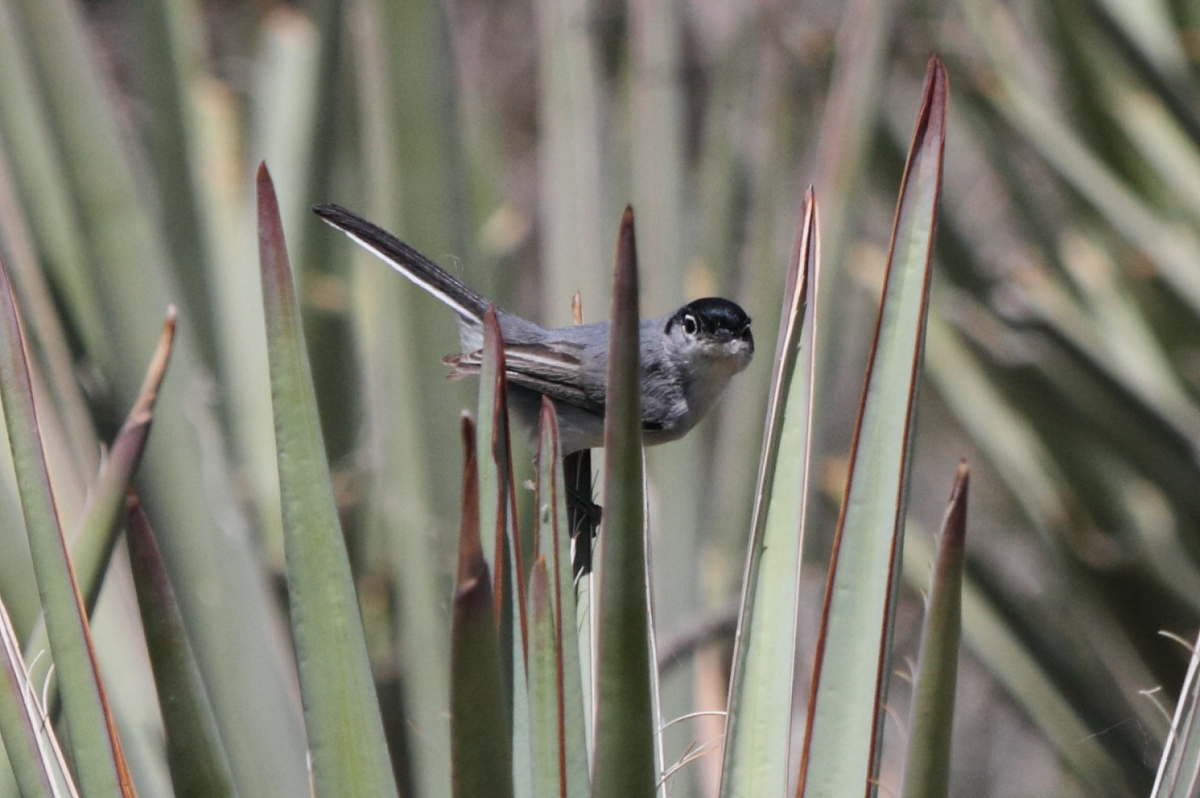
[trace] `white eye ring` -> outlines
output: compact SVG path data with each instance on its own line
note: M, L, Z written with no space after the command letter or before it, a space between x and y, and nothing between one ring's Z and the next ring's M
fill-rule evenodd
M695 335L698 328L698 324L696 318L691 313L685 314L682 321L685 332L689 335Z

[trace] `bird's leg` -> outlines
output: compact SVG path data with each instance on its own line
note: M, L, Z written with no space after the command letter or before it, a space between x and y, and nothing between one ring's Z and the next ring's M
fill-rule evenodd
M572 543L572 560L573 574L576 579L591 572L594 545L602 514L602 508L593 501L591 451L586 449L565 456L563 460L567 516Z

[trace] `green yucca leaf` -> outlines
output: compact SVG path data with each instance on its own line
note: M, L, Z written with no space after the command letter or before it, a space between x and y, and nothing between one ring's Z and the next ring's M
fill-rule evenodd
M533 771L532 793L541 796L563 795L566 781L563 765L565 761L564 740L561 732L560 691L558 644L555 635L555 611L550 599L550 580L544 555L535 560L531 573L528 593L529 611L529 680L528 701Z
M176 320L175 309L170 307L161 337L134 405L114 441L90 492L71 545L72 564L88 616L94 610L114 548L122 529L126 494L142 457L148 439L158 392L165 374L174 338ZM25 647L30 656L35 656L49 646L44 619L39 620ZM57 704L57 680L50 670L52 657L45 657L46 662L39 662L33 673L46 675L50 708Z
M561 755L564 767L562 784L567 798L583 798L590 795L590 775L584 716L584 691L590 687L583 682L580 664L580 648L574 625L577 614L576 588L573 575L567 512L556 413L552 401L543 396L539 422L539 434L536 520L537 556L545 560L550 581L548 596L552 611L551 625L557 648L556 677L555 756Z
M819 243L816 200L810 188L805 197L795 251L788 266L783 309L777 343L754 514L751 529L727 714L722 793L726 796L779 795L786 791L796 644L800 563L809 488L813 418L813 379L816 372L815 348Z
M117 798L132 790L94 659L83 600L74 578L67 545L60 524L44 456L22 333L7 271L0 262L0 392L2 402L46 625L59 679L79 783L88 798Z
M653 705L647 593L642 480L639 320L637 259L632 208L627 208L619 228L609 341L605 435L606 478L603 527L600 534L598 692L596 702L594 794L601 796L654 796L657 782L656 743L657 713Z
M308 788L304 727L282 628L233 491L215 411L197 398L195 378L207 370L189 330L190 307L181 306L180 336L175 346L173 377L164 381L154 438L147 450L139 492L154 512L162 537L160 544L195 645L235 773L245 793L275 798L303 794ZM153 349L158 333L157 320L145 310L166 307L174 291L168 251L136 173L132 139L122 131L94 42L85 29L80 8L69 0L3 0L20 18L52 130L51 139L60 145L73 206L78 209L94 290L102 310L108 353L94 348L87 352L118 403L131 403L142 378L141 356Z
M150 656L166 733L167 757L176 798L231 798L237 794L229 764L212 711L152 529L136 495L131 490L126 501L129 555L147 646Z
M493 306L484 315L483 360L480 373L479 417L485 421L479 425L477 450L484 454L478 459L481 503L480 512L484 555L490 573L496 574L494 589L500 651L509 653L505 666L505 697L512 725L513 789L517 798L532 795L530 716L525 709L530 702L528 664L529 636L525 589L526 574L517 529L507 397L506 363L503 340Z
M935 225L941 182L948 86L944 68L935 55L929 60L925 89L898 203L884 292L851 458L851 470L834 544L810 698L798 793L809 798L832 798L866 791L876 775L883 715L880 708L886 697L886 678L901 549L917 385L921 367Z
M913 694L905 769L903 798L945 798L949 793L951 737L957 681L958 654L961 635L961 599L965 553L965 542L969 479L967 463L961 460L938 542L938 554L933 570L913 687Z
M458 556L458 570L452 608L451 661L451 760L454 795L459 798L487 795L503 798L513 796L513 776L511 726L503 695L503 659L498 645L492 585L481 547L479 517L480 497L475 445L476 433L474 424L465 415L461 424L464 450L462 516Z
M316 795L379 798L397 794L366 650L361 618L330 479L294 287L278 207L269 174L263 164L257 177L262 283L272 387L292 621Z
M974 472L980 533L963 587L963 639L990 673L967 668L963 693L985 697L987 711L958 716L955 774L983 792L1147 793L1151 759L1171 725L1139 690L1177 693L1188 659L1154 629L1189 630L1200 616L1200 574L1192 532L1200 515L1199 394L1200 84L1195 73L1200 4L1168 0L1071 0L1043 5L961 0L931 15L908 16L894 0L855 0L812 20L785 4L768 22L751 6L620 4L594 15L578 0L510 4L317 0L277 9L200 7L196 0L139 0L123 12L77 0L0 0L0 245L21 310L42 438L61 522L74 529L99 472L99 436L133 400L165 306L179 303L179 335L138 479L241 795L281 798L307 794L306 732L278 584L284 561L276 453L245 153L265 154L275 168L337 498L401 791L417 798L450 798L449 589L459 470L454 405L476 406L473 381L445 383L437 358L456 350L451 314L310 221L307 205L334 198L397 231L488 296L551 327L567 321L568 296L580 288L593 322L607 309L604 231L629 198L638 209L647 317L696 295L728 295L773 329L799 182L813 182L822 199L823 326L813 445L823 488L841 477L840 433L848 430L877 297L859 289L882 271L881 236L910 131L910 92L930 46L954 53L950 67L968 86L949 125L946 218L927 346L932 387L913 462L973 439L989 466ZM771 368L760 358L686 440L646 450L647 528L654 542L652 608L665 635L720 626L743 572ZM512 608L541 555L555 651L555 794L590 795L598 575L573 583L563 555L568 545L559 457L540 441L537 533L493 563L497 515L516 516L511 495L490 487L492 400L484 377L478 446L485 552L503 630L497 640L511 706L501 725L521 736L536 675L521 675L518 625L545 621L527 595L523 615ZM717 711L657 729L659 795L703 794L751 778L769 798L789 781L784 702L757 701L773 725L751 726L745 696L732 700L726 749L760 738L763 758L700 756L723 742ZM170 792L159 718L120 559L102 597L95 639L134 776L145 794ZM678 648L652 727L694 710L720 710L731 682L781 697L788 672L740 660L771 605L764 598L744 625L730 674L726 633ZM1 459L0 592L25 640L40 610L10 461ZM1020 741L981 756L993 729ZM534 494L515 485L523 529ZM903 541L910 560L929 545L915 533ZM17 794L0 756L0 798ZM74 558L84 594L93 568ZM796 586L782 579L780 618ZM910 530L930 507L914 500ZM518 784L532 768L509 764Z

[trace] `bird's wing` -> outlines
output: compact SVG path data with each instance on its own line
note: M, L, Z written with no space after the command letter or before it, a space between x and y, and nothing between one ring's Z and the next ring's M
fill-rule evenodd
M559 342L551 346L541 345L519 345L509 344L505 346L506 374L511 383L539 392L551 398L586 410L602 418L605 414L604 394L590 393L580 386L582 368L581 345ZM444 357L442 361L453 368L450 380L478 374L481 368L482 350ZM665 427L660 421L644 419L642 425L644 431L659 431Z
M556 400L568 403L602 416L604 412L603 397L596 397L580 387L582 370L581 347L568 343L557 343L551 346L510 344L505 346L506 372L510 382L542 393ZM442 361L453 367L451 379L479 373L483 352L475 351L447 357Z

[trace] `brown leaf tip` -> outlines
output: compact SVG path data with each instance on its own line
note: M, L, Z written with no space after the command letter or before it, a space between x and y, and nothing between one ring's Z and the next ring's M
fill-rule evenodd
M939 55L935 51L930 53L927 63L927 76L935 76L940 82L945 83L947 79L945 66Z
M614 296L614 303L618 302L618 298L622 291L618 286L624 283L629 291L636 295L637 275L637 263L636 240L632 207L627 205L621 221L618 233L616 252Z
M485 311L483 320L484 336L484 350L494 349L499 359L499 374L504 375L504 345L502 333L498 320L496 308L494 304L489 303Z
M457 583L461 586L473 578L482 578L487 572L480 536L479 501L479 490L476 443L476 427L469 414L464 412L461 421L461 429L464 455L461 514L458 556Z
M955 479L950 500L952 504L965 495L969 487L969 469L967 459L961 458L957 464Z
M942 106L946 104L946 96L948 92L948 75L944 64L936 52L932 52L927 64L926 81L930 96L936 95Z
M475 425L470 412L464 411L461 416L460 423L465 455L467 457L474 457L475 453Z
M955 541L956 545L960 545L966 531L966 520L969 485L969 468L965 458L959 461L954 482L943 522L941 536L944 544L948 541Z
M547 396L543 395L540 410L540 416L542 423L546 423L549 420L554 419L555 413L555 408L552 400Z
M272 179L264 161L261 161L256 173L256 187L259 210L259 218L260 232L264 225L264 221L273 227L280 227L278 202ZM278 237L282 238L281 232Z
M636 254L634 219L632 205L627 205L621 220L618 237L618 271L621 271L621 264L628 265L635 262Z

